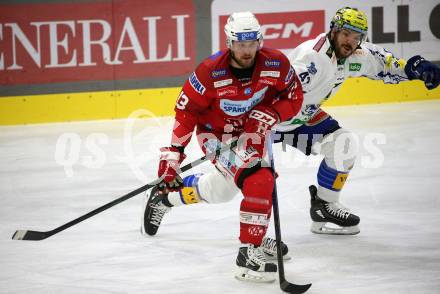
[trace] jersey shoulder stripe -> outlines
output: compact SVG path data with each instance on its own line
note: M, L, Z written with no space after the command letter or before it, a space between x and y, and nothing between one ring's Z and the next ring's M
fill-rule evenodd
M326 40L326 36L322 36L314 46L313 49L318 52L319 52L324 44L325 44Z

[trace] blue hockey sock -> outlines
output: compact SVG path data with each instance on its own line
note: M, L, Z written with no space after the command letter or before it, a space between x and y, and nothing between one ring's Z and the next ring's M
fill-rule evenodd
M317 177L319 185L330 190L338 192L342 189L346 181L348 176L348 172L338 171L329 167L326 163L324 158L322 161L318 171Z

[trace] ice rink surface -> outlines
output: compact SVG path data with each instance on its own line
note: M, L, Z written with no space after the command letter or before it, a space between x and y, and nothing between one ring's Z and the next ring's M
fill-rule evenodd
M14 241L10 239L16 229L50 230L63 224L155 179L159 147L168 145L172 121L168 119L144 119L132 122L121 120L0 127L0 293L16 294L21 293L91 293L241 293L281 293L278 283L256 284L237 281L233 276L238 246L238 213L241 196L226 204L210 205L201 204L173 209L165 218L157 236L145 239L139 232L143 195L138 196L43 241ZM290 147L284 153L279 146L275 146L275 161L280 176L277 180L283 241L288 244L292 258L285 266L287 281L298 283L314 283L308 293L388 293L440 293L440 194L439 190L440 168L440 101L414 103L328 108L328 112L346 128L358 134L362 149L344 190L341 202L361 217L361 234L354 236L327 236L311 234L310 229L308 185L315 183L316 171L321 159L318 155L306 158ZM188 161L199 158L201 154L196 145L192 143L187 149ZM197 171L213 171L210 163L204 163ZM273 224L268 235L273 235Z

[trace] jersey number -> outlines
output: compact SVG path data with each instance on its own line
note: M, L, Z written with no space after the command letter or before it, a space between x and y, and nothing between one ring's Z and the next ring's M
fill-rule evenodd
M309 73L308 71L304 72L303 72L299 74L299 78L301 79L301 83L304 84L306 84L310 82L310 78Z
M182 91L176 103L176 107L181 110L184 110L189 101L189 99L187 95Z

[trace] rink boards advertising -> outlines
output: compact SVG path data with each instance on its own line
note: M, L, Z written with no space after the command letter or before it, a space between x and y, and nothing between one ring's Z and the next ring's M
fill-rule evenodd
M292 1L278 0L270 1L250 0L236 1L230 0L194 1L176 0L159 2L150 0L76 1L4 1L0 7L0 124L13 124L98 119L126 118L133 110L144 108L158 115L171 115L180 87L198 63L210 54L226 46L223 27L229 14L235 11L249 10L256 14L261 23L265 46L276 48L288 53L293 47L327 30L331 17L338 8L346 6L356 7L367 13L369 24L368 39L388 49L396 55L406 58L419 54L430 60L440 62L440 53L437 49L440 44L440 4L435 1L414 0L388 1L344 1L340 0L326 1L323 8L322 1L312 0ZM402 101L440 98L440 90L426 91L422 83L417 81L390 86L362 78L348 80L337 94L329 101L329 105L339 105Z

